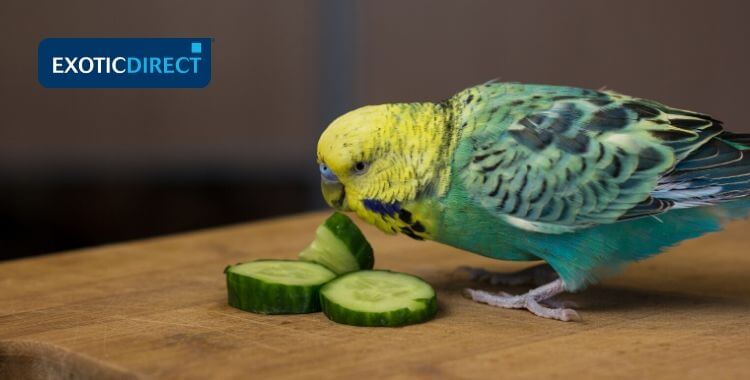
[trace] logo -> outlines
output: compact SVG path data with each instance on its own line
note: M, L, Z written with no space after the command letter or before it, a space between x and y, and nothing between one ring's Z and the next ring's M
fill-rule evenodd
M211 79L211 38L48 38L40 42L38 49L38 79L41 85L48 88L201 88L207 86Z

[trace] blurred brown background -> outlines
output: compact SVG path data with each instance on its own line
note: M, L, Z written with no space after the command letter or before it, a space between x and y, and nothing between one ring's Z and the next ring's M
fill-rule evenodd
M323 0L275 1L151 1L105 2L91 0L39 1L6 0L0 3L0 32L4 37L0 55L0 259L207 227L323 207L318 194L314 149L318 133L337 115L359 105L396 101L441 100L464 87L494 79L612 89L715 115L732 130L750 132L744 113L750 81L748 69L750 26L745 19L750 7L745 1L543 1L367 1ZM206 89L43 89L36 81L37 44L45 37L159 37L213 36L213 80Z

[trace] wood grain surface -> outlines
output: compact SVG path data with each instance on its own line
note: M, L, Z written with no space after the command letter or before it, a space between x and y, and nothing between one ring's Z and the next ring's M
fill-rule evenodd
M376 250L376 267L408 272L423 277L438 290L440 310L435 321L402 328L360 328L334 324L321 314L269 316L251 314L227 307L223 268L228 264L260 258L293 258L312 239L314 228L328 213L314 213L263 222L0 263L0 379L9 378L211 378L578 378L640 378L697 379L750 378L750 221L733 223L724 231L684 243L659 256L631 266L625 272L579 294L564 296L579 303L583 322L567 323L542 319L523 311L498 309L466 300L459 294L470 282L453 270L460 265L482 266L497 271L519 269L529 263L510 263L491 260L437 244L384 235L368 226L362 227ZM522 288L503 289L519 293Z

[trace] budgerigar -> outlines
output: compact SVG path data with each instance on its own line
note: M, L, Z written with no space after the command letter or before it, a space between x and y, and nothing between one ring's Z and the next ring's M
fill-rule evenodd
M442 103L402 103L362 107L337 118L321 135L317 149L324 198L335 208L353 212L386 233L402 233L414 239L428 239L501 260L543 260L546 264L513 274L492 273L470 268L472 275L491 279L496 283L546 282L520 296L469 289L464 293L473 300L500 307L526 309L539 316L561 320L578 320L578 314L553 297L565 291L578 291L631 262L651 256L676 243L720 229L725 220L747 216L750 206L750 135L724 131L721 122L710 116L612 92L566 87L491 82L464 90Z

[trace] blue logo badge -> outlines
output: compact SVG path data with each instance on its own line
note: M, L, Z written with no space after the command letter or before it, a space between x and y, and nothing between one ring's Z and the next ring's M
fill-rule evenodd
M201 88L207 86L211 79L211 38L48 38L40 42L38 49L38 80L42 86L50 88Z

